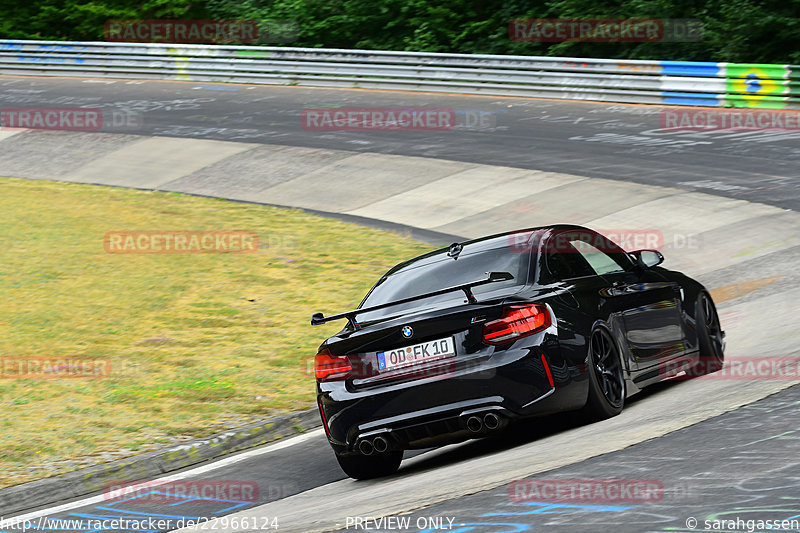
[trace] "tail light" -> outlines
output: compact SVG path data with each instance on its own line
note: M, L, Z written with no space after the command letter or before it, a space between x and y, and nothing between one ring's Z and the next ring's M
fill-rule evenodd
M485 323L483 330L483 338L485 343L496 345L515 340L515 339L533 334L548 328L551 324L550 314L545 306L536 304L524 306L511 306L504 309L500 319Z
M325 348L315 355L315 374L317 381L329 381L342 380L347 378L348 374L353 370L349 360L346 356L334 356Z

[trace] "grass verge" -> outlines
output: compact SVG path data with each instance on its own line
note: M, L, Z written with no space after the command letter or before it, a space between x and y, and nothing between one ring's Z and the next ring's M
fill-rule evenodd
M199 436L282 411L311 407L313 403L313 374L306 366L321 340L341 328L341 322L313 328L308 324L312 311L335 312L354 307L378 276L395 263L431 248L394 233L361 227L299 211L174 194L0 177L0 357L101 359L111 364L109 374L99 379L37 379L0 378L0 488L77 468L89 457L111 459L179 440ZM121 230L244 230L257 232L261 246L256 253L152 254L108 254L103 246L105 232Z

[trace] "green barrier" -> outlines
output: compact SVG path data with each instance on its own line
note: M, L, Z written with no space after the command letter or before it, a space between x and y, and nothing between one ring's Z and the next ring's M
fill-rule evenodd
M725 98L725 107L746 108L777 109L784 109L788 107L788 99L784 97L768 96L760 97L757 99L749 95L727 94Z
M793 80L798 79L800 79L800 65L790 65L787 67L789 71L789 78Z
M736 107L780 109L786 108L789 102L788 98L798 90L796 83L790 81L791 70L789 66L785 65L728 63L725 67L726 89L725 106Z
M757 74L760 78L771 79L784 79L789 77L790 70L788 65L733 63L727 63L724 70L726 78L747 78L753 74Z
M267 58L271 57L271 53L269 51L257 50L238 50L234 53L238 56L249 57L263 58Z

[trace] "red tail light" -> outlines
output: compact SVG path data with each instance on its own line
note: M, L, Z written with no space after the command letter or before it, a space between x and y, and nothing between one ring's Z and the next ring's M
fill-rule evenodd
M348 373L352 371L352 367L349 360L346 356L333 356L326 348L315 355L315 374L317 381L329 381L346 379Z
M504 309L502 318L486 323L483 328L484 342L495 345L507 342L542 331L551 325L550 315L546 307L542 305L529 305L525 306L512 306Z

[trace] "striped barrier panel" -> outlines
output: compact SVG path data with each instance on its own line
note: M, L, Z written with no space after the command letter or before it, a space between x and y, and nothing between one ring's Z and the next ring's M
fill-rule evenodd
M650 104L787 109L800 109L800 66L676 61L661 61L467 54L447 54L392 51L213 45L0 40L0 74L15 75L102 77L128 79L160 79L213 82L402 90L586 100Z

